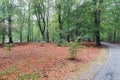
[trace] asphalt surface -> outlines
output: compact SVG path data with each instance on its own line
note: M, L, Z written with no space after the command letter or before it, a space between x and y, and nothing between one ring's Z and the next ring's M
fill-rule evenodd
M93 80L120 80L120 46L114 45L115 44L105 43L104 42L101 44L108 46L109 48L110 53L108 59L106 63L102 69Z

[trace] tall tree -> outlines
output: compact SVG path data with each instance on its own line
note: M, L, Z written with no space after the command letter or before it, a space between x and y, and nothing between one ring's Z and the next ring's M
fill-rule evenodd
M64 23L62 16L62 6L64 2L62 1L64 0L55 0L56 8L58 16L58 20L59 28L59 35L61 40L63 37L62 31L63 29L63 21Z
M2 35L2 44L4 44L5 40L6 29L5 24L6 15L5 14L6 10L5 1L2 1L1 4L0 8L1 6L0 11L1 9L0 13L1 11L0 22L0 28L1 26L0 31Z
M31 10L31 5L29 1L28 3L28 13L29 13L28 17L29 15L28 20L28 28L27 41L30 42L31 41L30 38L30 33L31 23L30 19L31 21L31 12L30 14Z
M7 12L8 16L7 15L8 19L8 31L9 43L13 43L12 34L12 19L13 13L15 6L13 2L15 1L7 0L6 3L7 8Z
M50 0L46 0L46 25L47 29L46 30L46 37L48 43L49 41L49 32L50 20Z
M31 1L33 2L33 6L35 15L36 15L37 21L39 28L40 31L42 36L42 40L45 41L45 34L46 26L45 13L46 15L45 10L45 3L44 5L45 0L43 0L39 1L41 0L33 1L35 0Z
M96 44L97 46L100 46L101 44L100 42L101 40L100 40L100 19L102 19L100 17L101 16L102 4L103 3L103 0L99 0L98 3L97 0L93 0L94 3L94 6L95 8L94 8L94 23L95 23L96 30L95 30L95 36L96 36ZM99 4L97 5L97 4ZM97 7L98 6L98 7Z
M19 34L20 42L23 42L23 31L25 20L25 10L26 12L25 7L26 6L24 1L23 0L19 0L18 3L18 7L16 11L17 17L18 15L17 21L16 21L19 27L20 27Z

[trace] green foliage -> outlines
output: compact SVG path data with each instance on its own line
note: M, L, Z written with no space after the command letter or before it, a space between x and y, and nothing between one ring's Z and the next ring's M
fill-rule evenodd
M57 39L55 43L58 45L56 46L62 46L63 45L63 41L59 39L58 41Z
M104 41L111 41L120 42L120 18L117 16L120 16L120 1L118 0L92 0L20 0L16 1L12 0L1 0L0 3L0 41L3 41L4 37L2 36L5 36L5 40L4 41L8 39L9 38L5 35L8 35L8 20L9 16L12 20L11 19L12 34L13 40L19 42L17 41L26 42L29 34L30 41L42 41L42 37L46 39L43 40L47 40L47 33L50 33L49 34L49 38L50 40L55 42L58 45L62 46L64 45L64 41L66 41L69 34L69 36L71 41L74 41L78 36L82 36L82 40L91 40L95 41L95 31L100 31L101 39ZM99 11L100 10L101 12L100 27L98 28L95 27L94 20L94 12L95 10ZM62 40L58 37L60 37L60 32L62 36ZM101 4L99 6L99 2L103 4ZM93 4L96 3L96 6ZM30 7L29 5L30 3Z
M41 72L36 72L38 73L30 74L25 74L21 76L17 77L20 79L25 80L31 80L29 79L36 80L42 80L41 77Z
M0 72L0 76L4 76L9 75L19 70L18 68L11 68L3 72Z
M11 51L11 47L14 47L16 45L13 43L6 43L5 42L4 47L10 51Z
M70 59L73 60L75 59L77 54L81 51L82 46L79 40L80 39L76 40L75 42L71 42L69 45L70 49L69 47L70 56L71 55Z
M57 46L68 46L67 40L66 42L64 39L60 39L59 34L56 32L52 37L52 39Z
M63 44L63 40L60 39L59 34L60 33L54 32L52 37L52 41L54 41L57 46L62 46Z
M16 45L14 43L10 43L9 45L9 43L5 43L4 46L4 47L8 48L9 47L14 47Z
M43 47L46 42L45 41L41 41L40 43L41 47L42 45Z
M54 41L57 46L68 46L68 42L62 39L61 39L58 37L57 39L56 37Z
M7 34L7 30L5 26L3 25L5 24L0 23L0 35L6 35Z

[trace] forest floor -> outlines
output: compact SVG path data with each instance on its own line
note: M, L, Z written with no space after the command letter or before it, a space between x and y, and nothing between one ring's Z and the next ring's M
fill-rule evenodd
M89 79L85 79L87 78L85 77L90 78L94 77L97 72L98 72L105 62L107 58L108 54L108 50L107 48L103 46L101 47L96 47L94 43L92 42L84 42L83 45L87 47L82 48L82 51L77 55L76 60L69 60L70 56L69 51L68 52L69 47L63 47L57 46L53 43L47 43L43 44L37 43L16 43L14 47L13 46L11 51L10 51L5 47L0 47L0 80L80 80L78 79L85 80L91 80ZM92 70L93 68L95 69L96 68L97 70ZM99 66L100 67L95 68L97 67L95 66ZM88 76L92 76L93 77L88 77ZM91 73L92 71L92 75Z

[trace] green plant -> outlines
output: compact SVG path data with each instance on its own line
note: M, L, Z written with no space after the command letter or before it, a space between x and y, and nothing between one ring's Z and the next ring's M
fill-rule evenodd
M63 45L63 41L61 40L57 40L59 41L56 41L57 46L62 46Z
M73 60L77 57L76 56L80 51L82 47L82 46L79 41L79 44L77 40L75 42L71 42L69 45L70 49L69 47L70 56L71 55L70 59Z
M40 46L44 46L45 42L46 41L41 41L40 44Z
M36 72L38 73L30 74L25 74L21 76L17 77L20 79L25 80L31 80L29 79L34 80L42 80L41 77L41 72Z
M14 47L16 45L13 43L5 43L4 46L6 48L10 51L11 51L11 47Z
M4 76L9 75L17 71L19 69L17 68L11 68L5 71L0 73L0 76Z
M5 47L9 47L9 45L12 47L16 46L15 45L14 43L10 43L10 45L9 43L5 43L4 46Z

